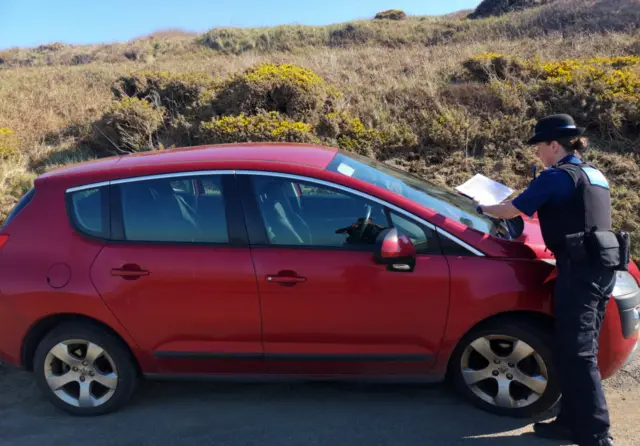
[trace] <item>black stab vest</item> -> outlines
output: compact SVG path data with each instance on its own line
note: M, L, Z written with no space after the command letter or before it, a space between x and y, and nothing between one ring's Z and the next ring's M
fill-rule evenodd
M592 165L588 163L576 164L565 162L557 164L553 167L563 170L571 176L575 186L575 191L568 201L559 205L550 203L543 205L538 211L538 216L544 241L547 247L555 254L561 254L564 250L564 239L566 235L589 231L594 227L602 231L611 230L611 205L609 185L602 173Z

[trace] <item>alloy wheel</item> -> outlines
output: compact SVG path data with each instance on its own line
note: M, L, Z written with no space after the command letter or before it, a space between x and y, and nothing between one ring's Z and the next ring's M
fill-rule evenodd
M462 354L460 364L464 381L469 388L477 397L490 404L501 408L514 409L528 406L536 402L544 393L548 384L548 373L547 368L541 356L528 344L514 337L502 335L490 335L477 338L466 347Z
M73 339L58 343L48 351L44 365L44 376L49 387L60 400L75 407L84 408L98 407L107 402L114 394L118 385L118 372L111 356L99 345L85 340Z

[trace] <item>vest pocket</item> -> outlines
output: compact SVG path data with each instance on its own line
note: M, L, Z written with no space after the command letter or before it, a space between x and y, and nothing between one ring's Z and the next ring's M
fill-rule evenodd
M621 266L621 260L620 244L618 238L614 232L610 231L595 231L587 233L589 247L591 252L591 256L595 263L606 268L617 268Z
M588 262L590 258L589 252L586 245L585 240L585 235L584 231L579 233L571 234L565 236L565 248L568 258L573 262L578 264Z

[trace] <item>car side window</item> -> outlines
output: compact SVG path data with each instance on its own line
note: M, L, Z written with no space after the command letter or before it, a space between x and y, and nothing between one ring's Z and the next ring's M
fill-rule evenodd
M108 232L108 217L105 204L108 197L108 187L96 187L70 192L68 200L68 209L70 213L70 217L76 228L81 232L89 235L101 237L106 237Z
M373 250L378 234L389 226L387 216L384 207L367 199L330 187L309 182L258 175L252 178L253 189L270 245L319 247Z
M212 193L221 191L222 175L207 175L209 176L151 179L119 184L124 236L126 241L156 242L209 243L227 244L229 240L224 197L222 193Z
M394 227L401 233L407 236L411 240L415 247L417 254L441 254L438 237L434 230L409 219L406 217L392 211L391 214L391 220Z

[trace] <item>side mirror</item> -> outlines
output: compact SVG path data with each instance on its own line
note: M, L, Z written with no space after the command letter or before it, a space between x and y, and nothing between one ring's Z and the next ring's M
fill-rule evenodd
M513 218L506 221L507 225L508 225L513 235L514 240L519 238L524 232L525 224L524 220L521 215Z
M381 232L376 239L376 249L374 258L377 264L381 264L388 265L387 269L391 271L410 272L414 270L416 261L416 251L414 245L408 237L402 234L399 234L396 228L390 228Z

